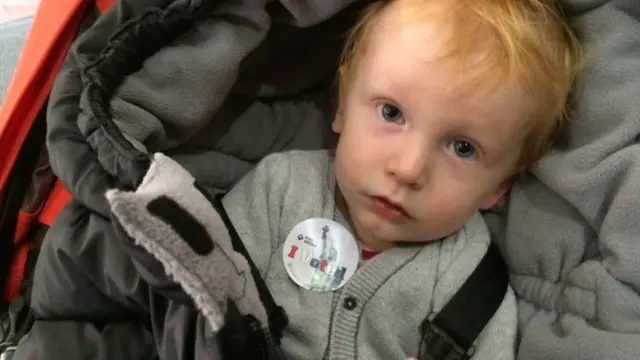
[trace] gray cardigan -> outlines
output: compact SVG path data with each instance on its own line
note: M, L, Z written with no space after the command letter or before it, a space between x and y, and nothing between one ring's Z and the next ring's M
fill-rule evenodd
M296 224L313 216L333 219L348 228L348 224L334 205L332 161L327 151L292 151L267 156L256 168L225 196L223 203L231 220L265 280L276 301L286 309L290 320L282 342L283 350L293 359L404 359L409 356L416 356L420 337L419 324L426 317L442 308L473 270L485 253L490 240L487 229L481 215L474 215L458 233L442 241L422 246L392 248L361 264L353 277L344 287L335 292L317 292L304 289L289 278L282 259L283 243L287 235ZM517 324L515 298L510 288L502 305L479 340L474 359L513 359ZM343 306L345 299L353 299L352 306Z

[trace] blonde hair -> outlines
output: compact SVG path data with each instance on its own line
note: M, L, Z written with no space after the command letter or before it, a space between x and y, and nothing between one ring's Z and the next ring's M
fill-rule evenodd
M349 35L343 54L339 75L339 102L343 102L358 63L366 51L368 41L379 22L380 17L389 6L408 6L413 21L440 21L452 30L442 57L455 60L466 84L488 86L496 86L500 83L510 83L524 96L534 115L525 131L522 153L514 171L519 172L527 168L541 157L549 148L568 116L568 100L577 74L581 66L581 54L577 39L555 2L551 0L394 0L390 1L379 1L369 6ZM477 59L479 47L484 50L482 61L469 64L470 59Z

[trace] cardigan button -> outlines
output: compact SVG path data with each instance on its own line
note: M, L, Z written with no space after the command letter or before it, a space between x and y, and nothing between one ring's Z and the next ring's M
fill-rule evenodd
M350 296L349 296L344 299L343 307L348 310L354 310L357 306L357 301L354 297Z

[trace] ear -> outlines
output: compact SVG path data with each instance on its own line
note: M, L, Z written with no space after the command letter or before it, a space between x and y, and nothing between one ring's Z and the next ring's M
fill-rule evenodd
M332 129L335 133L339 134L342 132L344 125L344 120L343 113L341 109L338 109L336 113L335 117L332 123Z
M512 184L512 180L511 179L503 181L487 198L481 207L481 210L487 210L497 205L498 203L507 192L510 188Z

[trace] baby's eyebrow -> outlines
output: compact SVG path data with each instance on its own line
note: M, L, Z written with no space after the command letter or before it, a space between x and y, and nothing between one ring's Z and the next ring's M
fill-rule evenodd
M400 95L404 93L402 89L396 81L389 77L384 75L371 76L368 80L368 84L366 85L369 91L378 93L393 94L400 94Z
M463 136L469 137L471 141L477 142L479 146L481 146L483 151L488 152L498 152L500 145L510 141L510 139L505 139L498 126L488 126L487 122L477 117L472 117L468 116L460 117L447 117L445 121L449 124L453 125L451 131L455 132Z

